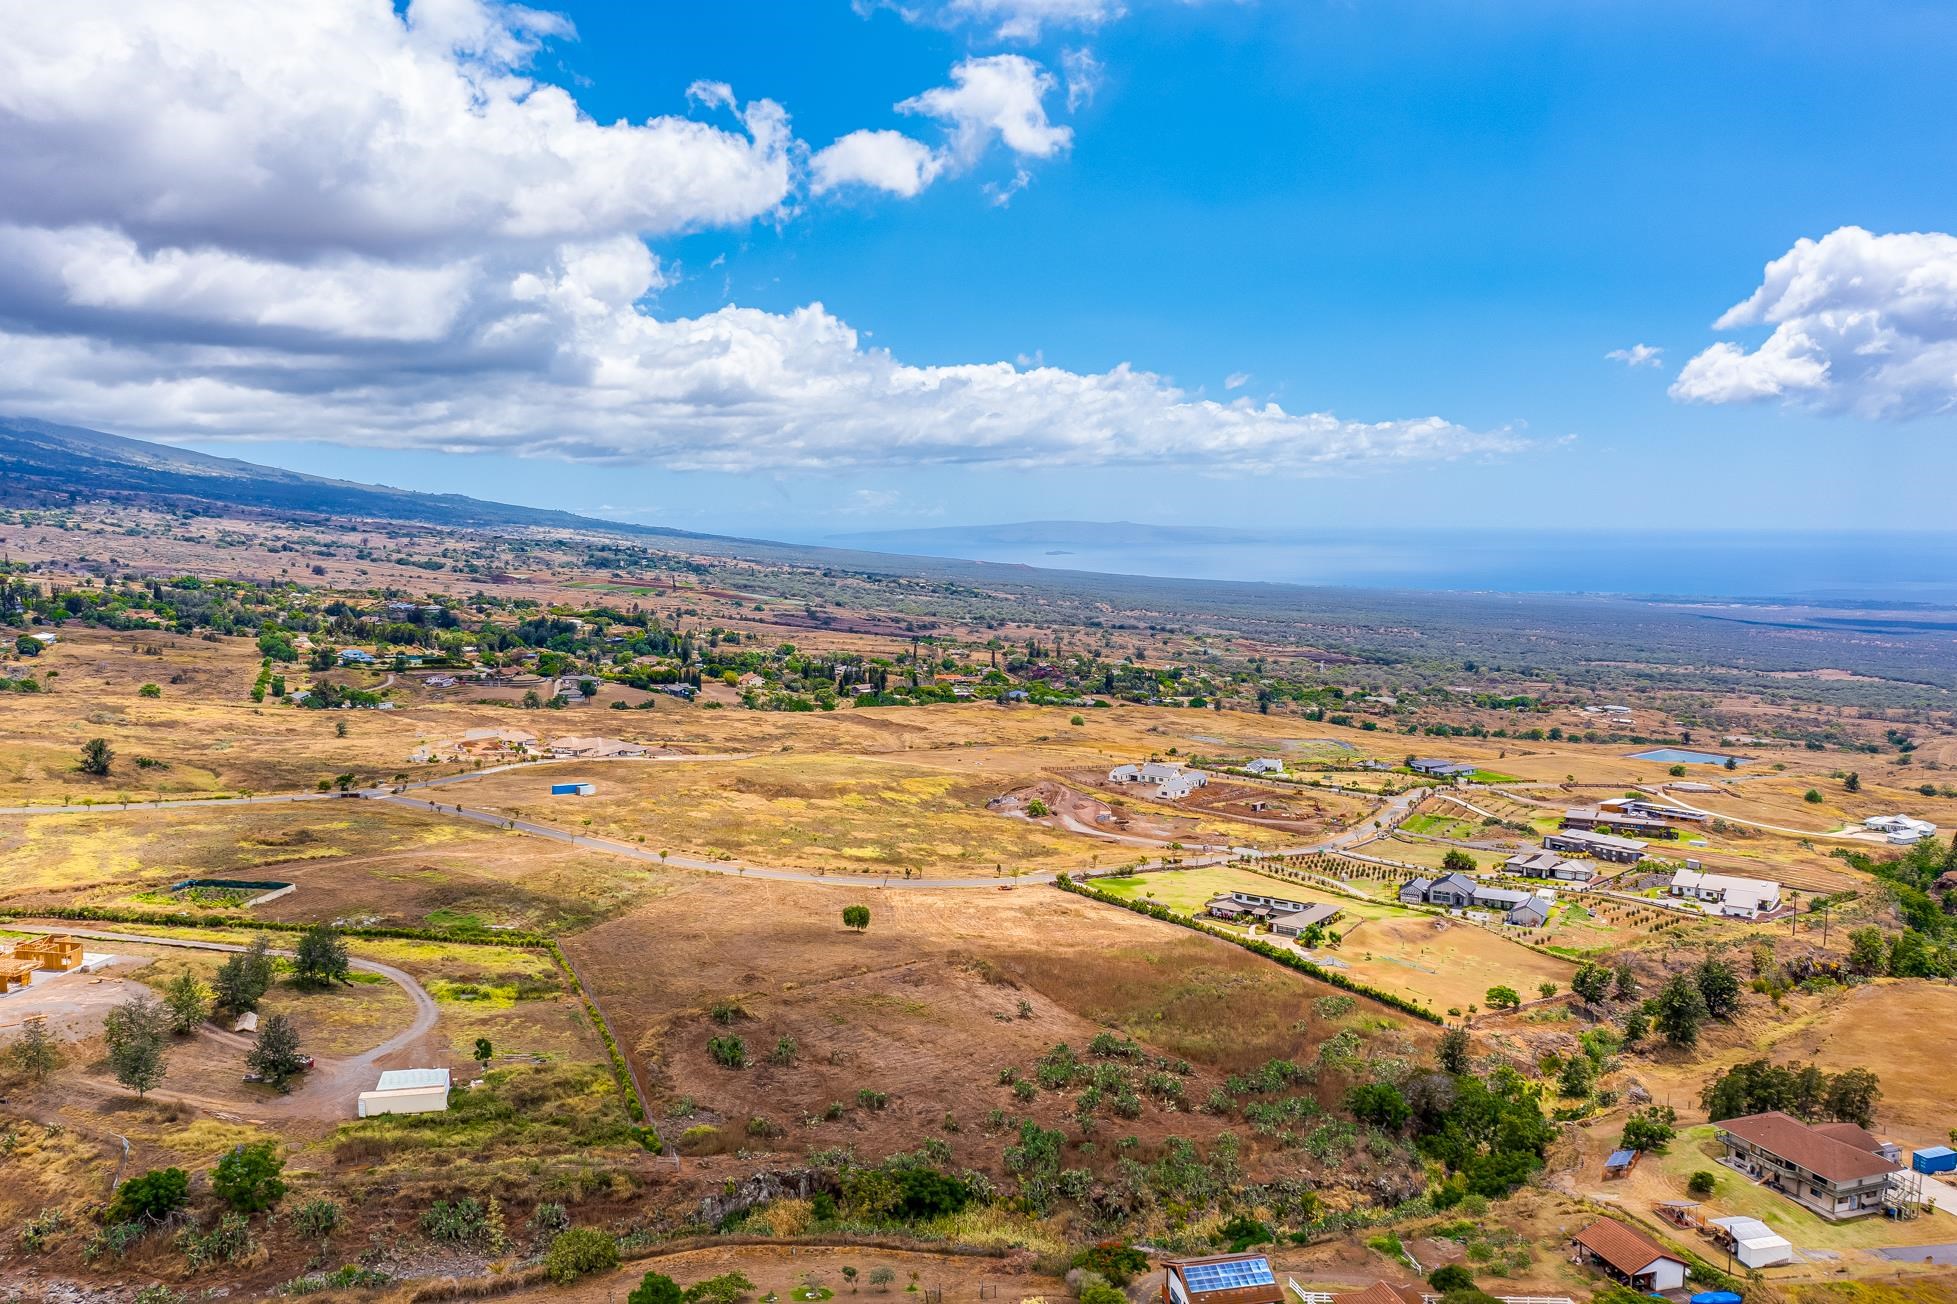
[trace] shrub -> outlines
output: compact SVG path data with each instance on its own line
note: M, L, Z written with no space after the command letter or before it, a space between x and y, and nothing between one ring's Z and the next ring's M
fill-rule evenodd
M846 927L858 931L866 930L870 922L870 911L868 907L863 905L853 905L844 907L842 914L842 920Z
M681 1304L683 1294L675 1280L656 1272L646 1272L637 1286L629 1293L627 1304Z
M544 1270L550 1280L558 1284L568 1284L584 1276L617 1267L620 1261L619 1245L615 1236L595 1228L573 1227L557 1235L552 1241L544 1257Z
M1697 1170L1692 1173L1688 1181L1687 1188L1689 1193L1696 1197L1703 1198L1709 1196L1715 1191L1717 1182L1715 1174L1707 1170Z
M451 1202L437 1200L420 1216L420 1228L429 1239L443 1243L474 1245L491 1250L501 1250L507 1241L499 1204L493 1196L486 1203L471 1197L464 1197Z
M1146 1273L1149 1269L1147 1255L1125 1243L1110 1241L1100 1243L1083 1250L1076 1255L1073 1261L1074 1266L1097 1273L1116 1286L1125 1286L1136 1276Z
M1111 1285L1089 1285L1083 1289L1079 1297L1080 1304L1127 1304L1127 1297L1121 1290Z
M197 1270L214 1263L234 1262L250 1254L253 1247L247 1222L242 1213L229 1212L222 1215L209 1232L200 1232L194 1227L185 1228L178 1238L178 1247L185 1255L189 1268Z
M235 1146L221 1158L212 1173L213 1192L234 1211L244 1214L263 1211L276 1205L287 1189L281 1177L284 1162L271 1141Z
M339 1225L341 1210L335 1202L322 1198L315 1198L300 1205L293 1213L293 1222L295 1229L304 1235L316 1238L325 1238Z
M744 1069L749 1063L747 1049L742 1038L735 1036L723 1036L710 1039L708 1043L708 1050L715 1063L730 1069Z
M728 1272L695 1283L687 1288L682 1297L686 1304L734 1304L755 1289L754 1283L740 1272Z
M171 1167L148 1172L124 1182L117 1190L105 1215L106 1222L158 1222L184 1206L188 1196L188 1176L182 1168Z
M1474 1289L1475 1285L1472 1276L1467 1270L1456 1264L1448 1264L1435 1269L1428 1277L1428 1284L1434 1290L1444 1295L1460 1290Z

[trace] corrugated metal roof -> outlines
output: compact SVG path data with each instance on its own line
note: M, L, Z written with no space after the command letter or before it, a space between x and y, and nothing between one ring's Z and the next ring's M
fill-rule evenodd
M420 1069L390 1070L382 1072L375 1087L376 1091L387 1091L450 1086L450 1073L448 1069L424 1068Z
M1631 1149L1620 1149L1611 1153L1606 1162L1606 1167L1615 1167L1632 1163L1638 1151Z

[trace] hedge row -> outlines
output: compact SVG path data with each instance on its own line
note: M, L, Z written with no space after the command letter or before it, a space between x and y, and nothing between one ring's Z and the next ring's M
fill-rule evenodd
M1445 1020L1432 1010L1393 993L1382 990L1316 964L1289 950L1205 924L1160 906L1128 899L1074 883L1067 874L1059 874L1055 880L1055 887L1230 942L1254 953L1328 984L1438 1025Z
M627 1061L599 1008L590 996L555 939L551 939L544 947L577 994L606 1051L617 1084L625 1097L637 1103L641 1119L651 1120L650 1105L640 1093ZM641 1131L641 1142L654 1153L663 1153L663 1144L655 1129L648 1123Z
M35 907L10 911L10 917L59 919L80 922L103 922L175 927L239 929L266 932L302 933L315 925L307 922L266 920L232 913L147 911L118 907L87 906L69 907ZM550 936L528 932L464 930L381 925L340 927L337 931L348 937L411 940L527 949L548 948L554 943Z

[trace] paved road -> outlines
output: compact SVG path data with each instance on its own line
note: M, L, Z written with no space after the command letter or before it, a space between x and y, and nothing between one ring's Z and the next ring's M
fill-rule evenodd
M415 1009L410 1025L367 1051L355 1056L322 1057L291 1094L251 1102L250 1107L265 1115L350 1116L357 1093L371 1088L383 1059L414 1044L435 1028L439 1012L433 999L414 977L395 967L367 959L352 958L350 968L387 978L408 995ZM240 944L147 936L84 928L9 924L10 931L64 935L125 944L235 953L248 949ZM219 1032L213 1037L228 1044L243 1044L243 1039ZM159 1098L172 1098L171 1092L158 1090L149 1094ZM274 949L270 954L290 958L292 951ZM209 1103L198 1097L192 1103ZM239 1108L227 1103L223 1108Z
M654 864L775 881L862 887L866 877L852 874L826 875L809 871L712 860L680 854L661 855L634 844L578 833L534 821L408 794L443 788L505 771L557 764L629 763L674 763L747 759L752 753L525 761L402 784L358 789L346 794L315 792L71 807L24 807L0 809L0 814L44 815L49 814L267 804L346 799L374 800L489 827L522 832L583 849ZM1159 858L1136 867L1142 871L1177 864L1191 867L1223 863L1237 855L1252 859L1352 850L1387 834L1429 791L1421 787L1388 798L1366 821L1313 844L1267 851L1245 848L1201 849L1215 854ZM1057 876L1049 871L1006 878L908 879L886 876L879 883L890 887L975 889L1004 886L1011 882L1050 883ZM1105 838L1111 836L1096 829L1092 835Z

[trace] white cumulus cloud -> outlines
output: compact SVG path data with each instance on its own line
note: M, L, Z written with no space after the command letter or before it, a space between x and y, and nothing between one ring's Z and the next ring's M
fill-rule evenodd
M1612 349L1604 355L1607 360L1616 361L1632 368L1648 366L1654 368L1660 366L1664 348L1641 343L1637 343L1627 348Z
M1817 239L1802 238L1786 254L1768 263L1760 287L1714 322L1719 331L1770 325L1772 331L1754 348L1721 340L1688 361L1671 387L1672 397L1688 402L1727 403L1777 399L1829 412L1851 413L1870 418L1908 418L1957 410L1957 237L1939 232L1878 235L1851 225Z
M810 158L811 187L818 195L849 185L869 186L904 198L915 197L943 171L944 158L922 143L895 130L860 130L849 133Z
M1313 470L1509 452L1522 444L1510 431L1477 432L1436 417L1366 422L1249 401L1207 401L1140 366L1083 374L1039 362L917 366L875 347L818 302L782 313L731 306L688 318L658 311L669 272L649 243L688 230L792 219L798 191L860 183L912 194L999 144L1020 164L1066 151L1072 135L1045 114L1053 76L1018 54L966 59L944 85L900 106L942 125L937 149L892 132L856 132L810 158L805 179L784 109L709 80L684 88L694 114L602 123L528 71L545 42L574 37L563 18L481 0L320 0L281 5L229 0L78 1L18 9L0 50L0 409L158 438L312 439L375 447L498 452L612 463L656 460L675 469L839 471L952 463L1016 466L1156 464L1216 471Z
M935 148L895 130L860 130L848 133L810 158L810 187L817 195L852 185L872 187L903 198L914 197L939 177L963 173L974 166L996 140L1017 158L1048 158L1066 149L1072 140L1071 129L1050 122L1044 100L1055 85L1053 77L1038 63L1016 53L967 59L952 68L952 84L928 90L894 105L899 112L933 118L944 126L944 142ZM1001 203L1031 181L1030 174L1022 163L1009 184L990 183L985 190Z

